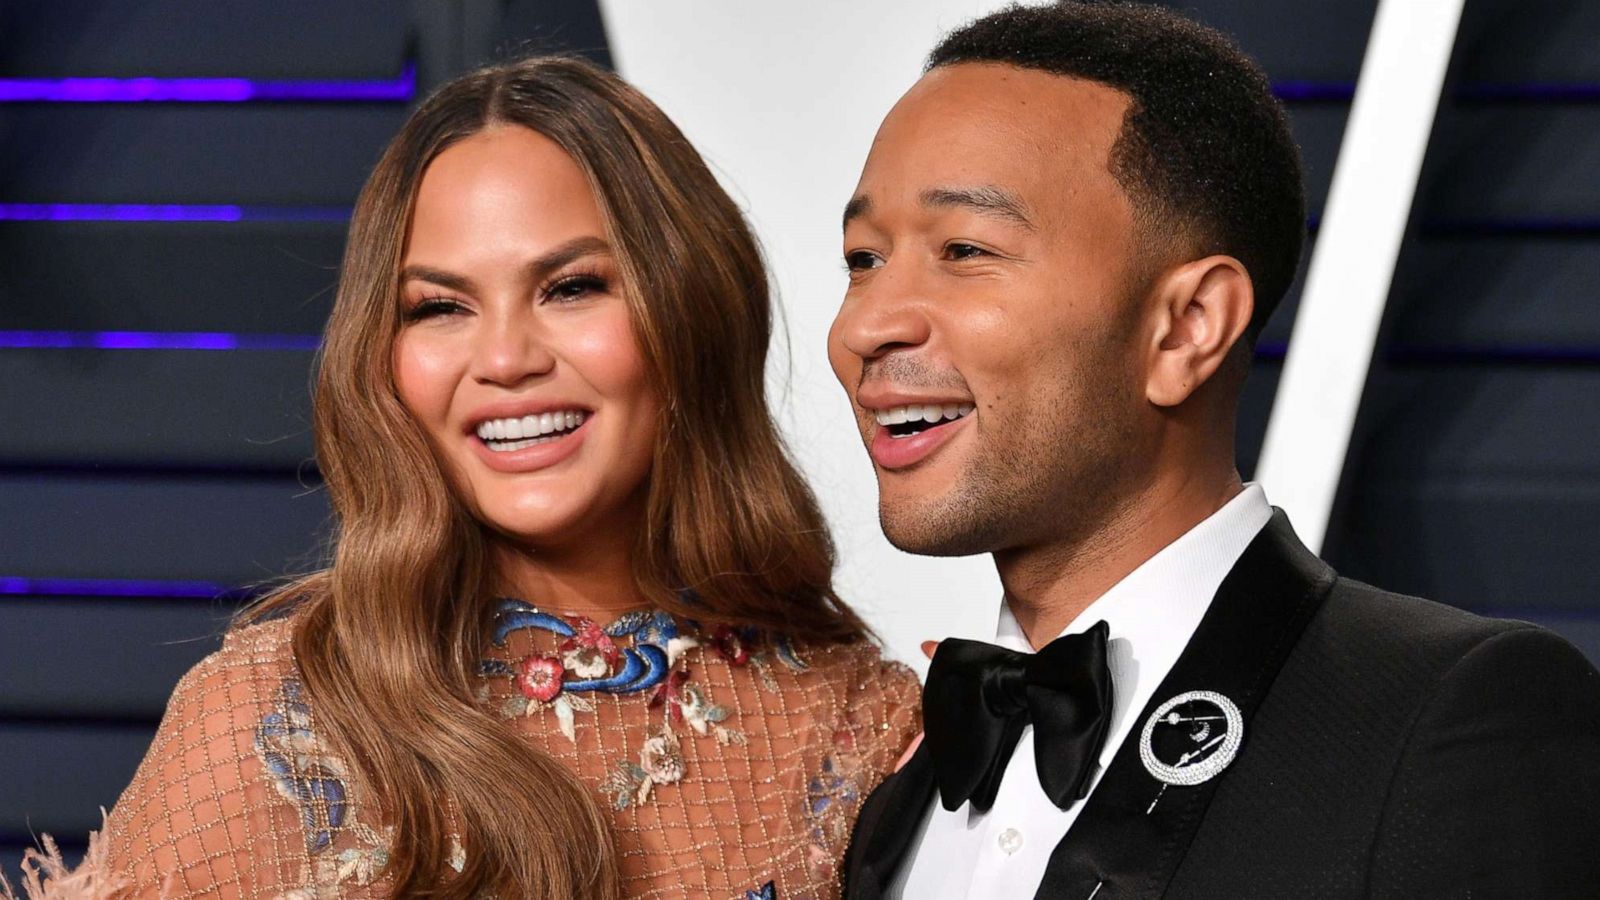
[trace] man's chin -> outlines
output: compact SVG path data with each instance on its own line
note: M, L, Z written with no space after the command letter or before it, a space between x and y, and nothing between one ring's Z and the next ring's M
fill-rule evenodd
M925 505L918 504L919 508L912 508L908 505L880 503L880 526L887 540L897 549L912 554L937 557L959 557L991 552L992 548L986 535L978 533L966 522Z

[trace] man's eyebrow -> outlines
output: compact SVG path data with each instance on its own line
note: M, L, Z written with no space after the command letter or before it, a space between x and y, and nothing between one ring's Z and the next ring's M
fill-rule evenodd
M872 205L870 197L864 194L859 194L851 198L846 205L843 212L842 225L847 227L852 220L870 211Z
M555 247L529 262L524 269L530 281L536 282L541 281L551 273L581 258L592 255L610 254L610 246L605 240L594 236L586 236L573 239ZM401 282L421 280L452 290L470 294L475 291L475 281L464 275L428 266L415 264L404 267L400 274Z
M1003 219L1029 230L1034 230L1035 226L1028 214L1026 205L1013 193L997 186L978 186L965 188L931 188L922 192L919 198L924 206L939 208L954 207L967 208L979 214Z

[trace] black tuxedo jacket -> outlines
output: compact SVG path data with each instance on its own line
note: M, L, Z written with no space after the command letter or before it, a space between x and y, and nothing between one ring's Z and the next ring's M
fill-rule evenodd
M1428 601L1388 594L1337 575L1301 545L1279 510L1222 583L1209 611L1053 855L1036 897L1107 900L1126 898L1600 897L1600 675L1571 644L1531 624L1486 619ZM1139 758L1140 727L1159 703L1192 689L1216 691L1234 700L1244 715L1243 743L1229 768L1199 786L1169 787L1147 814L1161 787ZM934 773L925 747L868 797L844 863L845 898L879 898L908 858L922 818L935 798Z

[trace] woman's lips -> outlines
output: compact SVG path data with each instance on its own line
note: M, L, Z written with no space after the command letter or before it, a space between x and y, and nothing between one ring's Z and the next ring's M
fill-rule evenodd
M888 470L904 469L916 465L929 457L961 430L972 416L966 415L960 418L933 425L915 434L904 437L893 437L889 427L878 425L869 446L869 453L876 464Z
M591 412L578 427L552 440L543 441L517 450L499 451L491 449L484 440L474 435L469 438L479 459L492 470L505 473L525 473L547 468L563 461L575 453L584 441L594 417Z

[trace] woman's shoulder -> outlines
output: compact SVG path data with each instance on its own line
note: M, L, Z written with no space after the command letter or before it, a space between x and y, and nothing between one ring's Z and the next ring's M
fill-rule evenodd
M178 682L169 701L169 714L173 705L217 695L224 696L234 705L246 703L260 695L247 689L272 688L294 675L293 635L300 613L291 612L269 618L244 621L229 628L219 648L196 663Z
M836 716L863 739L881 747L892 761L921 727L921 685L914 671L903 663L888 657L880 646L866 637L850 642L801 648L799 652L809 675L827 686L826 692L835 698Z
M805 664L825 679L841 681L852 694L875 689L892 694L919 693L920 685L915 672L907 665L886 655L882 646L866 636L852 641L822 645L806 645L798 652L805 656Z
M124 879L139 886L160 885L174 896L208 895L224 884L268 884L274 848L297 826L297 810L274 783L269 755L274 722L287 722L286 702L296 700L292 642L296 615L238 624L227 632L219 649L200 660L177 683L146 757L109 816L102 839L107 864Z

